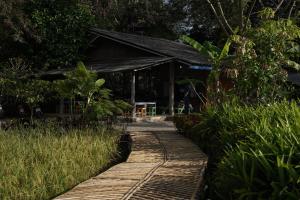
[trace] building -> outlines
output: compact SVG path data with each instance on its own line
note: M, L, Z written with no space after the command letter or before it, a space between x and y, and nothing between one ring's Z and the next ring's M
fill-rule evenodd
M96 72L107 80L107 87L111 88L118 98L127 99L134 105L138 102L156 102L159 112L173 115L179 103L184 98L184 94L188 88L187 84L180 85L180 81L195 79L202 83L198 84L197 89L201 95L199 98L199 107L204 103L206 90L205 83L211 68L208 58L202 55L191 47L182 43L159 38L148 37L141 35L137 35L104 30L93 28L90 30L92 38L85 54L85 63L88 69ZM47 73L48 76L56 76L61 74L66 70L54 70ZM63 102L58 109L60 113L64 112Z

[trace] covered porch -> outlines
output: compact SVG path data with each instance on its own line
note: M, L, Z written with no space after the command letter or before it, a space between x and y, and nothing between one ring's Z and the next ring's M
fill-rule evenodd
M184 105L184 97L186 93L190 88L190 84L181 84L182 81L193 79L201 80L203 84L196 85L197 92L201 94L200 100L193 92L190 99L194 108L198 110L202 107L205 102L206 90L205 83L210 70L209 66L192 66L177 62L173 59L165 59L162 61L153 61L153 63L141 66L137 64L126 65L122 64L112 66L104 71L102 67L90 64L91 69L97 72L100 77L104 77L106 81L106 87L114 91L114 97L126 100L133 105L133 109L130 115L134 118L138 118L151 117L155 120L155 116L172 116L175 114L183 113Z

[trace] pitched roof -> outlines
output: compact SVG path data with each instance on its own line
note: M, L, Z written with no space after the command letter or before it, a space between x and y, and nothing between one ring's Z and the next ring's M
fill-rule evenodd
M90 32L97 36L103 37L109 39L128 45L150 52L166 57L171 57L175 59L180 62L190 65L207 65L212 64L208 60L208 58L202 55L197 51L193 48L185 44L173 41L160 38L156 38L138 35L117 32L113 31L109 31L95 28L91 28Z

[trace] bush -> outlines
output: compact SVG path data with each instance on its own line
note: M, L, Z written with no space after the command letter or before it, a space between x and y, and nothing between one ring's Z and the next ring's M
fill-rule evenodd
M190 130L190 136L209 156L209 170L211 173L209 177L210 198L217 199L298 199L300 195L300 111L296 103L282 102L272 104L267 106L263 105L254 107L237 105L232 103L228 103L218 108L211 108L201 114L202 121Z
M188 115L178 115L174 116L174 122L179 132L183 134L187 134L191 133L189 131L190 129L201 121L201 115L197 114L190 114Z
M237 130L239 130L240 135L236 132L220 132L220 140L228 143L225 146L225 153L217 168L214 179L214 185L216 194L222 199L299 199L300 193L300 111L296 104L291 104L285 103L277 103L267 107L250 108L246 107L239 113L233 111L234 116L239 120L235 121ZM231 111L230 106L226 110Z

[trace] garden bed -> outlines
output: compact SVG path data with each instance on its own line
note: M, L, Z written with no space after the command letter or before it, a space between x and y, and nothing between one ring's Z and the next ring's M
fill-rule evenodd
M0 166L0 199L20 199L24 200L29 199L50 199L70 189L81 182L97 174L111 166L126 159L130 150L128 147L128 138L122 138L123 145L120 145L120 132L99 127L100 128L72 129L67 130L54 126L44 128L40 127L23 129L11 129L7 131L0 130L0 151L1 155Z

